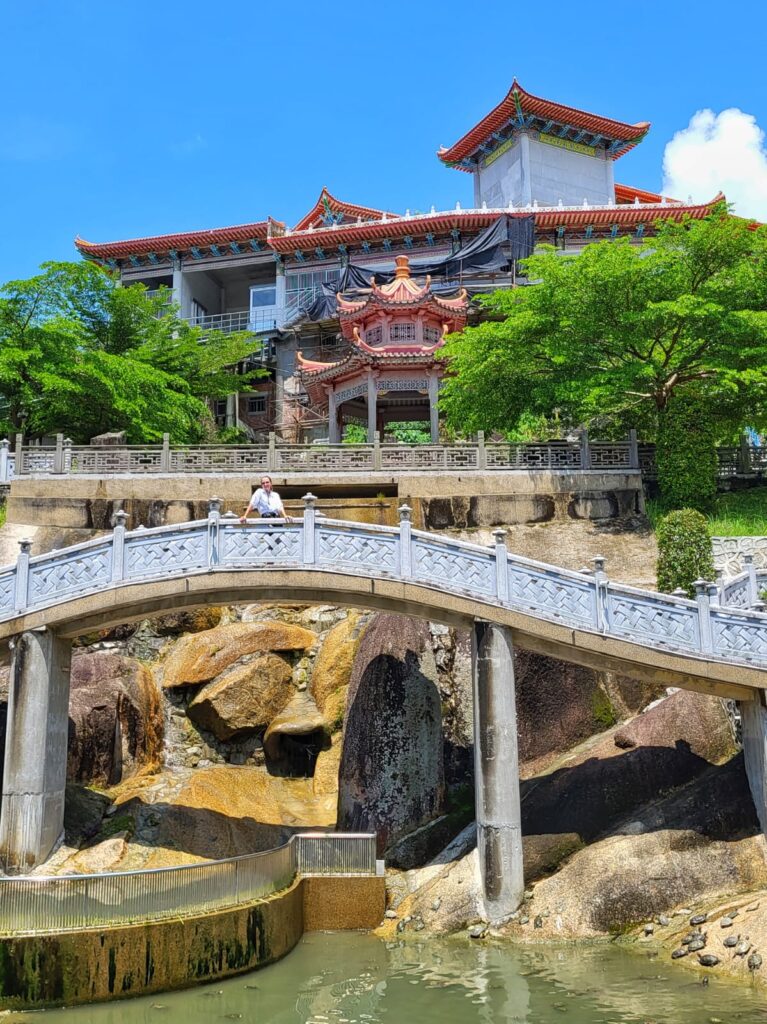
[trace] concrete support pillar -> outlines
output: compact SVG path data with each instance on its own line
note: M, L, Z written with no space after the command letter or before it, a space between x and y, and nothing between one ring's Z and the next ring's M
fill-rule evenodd
M765 690L759 690L757 700L739 703L741 720L745 770L757 814L763 833L767 835L767 707L765 707Z
M0 828L0 859L9 874L24 873L46 860L54 849L63 831L65 787L66 781L71 641L62 639L49 629L24 632L15 638L11 659L9 697Z
M474 740L477 839L486 918L492 922L499 922L517 909L523 897L524 888L515 686L512 639L509 628L475 620L473 631Z
M367 380L367 414L368 418L367 439L367 444L373 444L375 435L377 429L377 383L375 377L369 372Z
M430 439L432 444L437 444L439 441L439 412L438 401L439 379L436 374L432 374L429 378L428 392L429 400L430 426Z
M341 441L339 420L337 403L334 389L330 387L327 392L328 398L328 415L329 419L328 436L330 444L337 444Z

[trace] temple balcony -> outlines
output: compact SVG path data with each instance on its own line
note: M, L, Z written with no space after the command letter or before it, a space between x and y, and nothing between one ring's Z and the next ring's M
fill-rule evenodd
M275 305L256 308L237 310L221 313L199 315L183 317L190 325L199 327L206 331L217 331L226 334L245 331L256 334L273 332L281 327L284 315L284 309Z

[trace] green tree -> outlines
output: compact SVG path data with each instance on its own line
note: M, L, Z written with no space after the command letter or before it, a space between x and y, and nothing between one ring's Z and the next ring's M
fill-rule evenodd
M666 506L673 509L693 508L703 512L709 509L716 494L718 461L716 450L717 431L715 418L706 414L706 403L693 388L673 394L658 425L656 456L659 488Z
M636 425L646 437L663 419L673 395L695 393L700 403L700 415L715 420L719 433L728 436L742 424L765 425L767 412L767 228L754 230L721 207L705 220L659 223L657 236L638 246L625 239L591 244L575 257L548 248L524 261L531 286L501 291L482 299L488 320L451 337L443 350L451 368L440 398L450 425L465 430L516 432L527 417L559 415L562 425L584 423L615 432Z
M166 295L149 296L143 286L120 287L116 277L89 263L44 263L40 274L27 280L9 282L0 291L0 392L2 427L6 432L21 431L36 435L62 430L79 443L107 430L125 430L130 443L158 441L166 431L176 443L200 440L211 425L206 399L223 397L235 390L247 390L247 380L235 375L234 367L251 353L259 342L244 334L205 333L182 320Z
M705 517L699 512L688 508L672 511L661 519L656 531L659 555L657 563L657 584L660 591L669 593L678 588L684 589L690 598L695 596L694 583L697 579L713 580L715 572L710 538Z

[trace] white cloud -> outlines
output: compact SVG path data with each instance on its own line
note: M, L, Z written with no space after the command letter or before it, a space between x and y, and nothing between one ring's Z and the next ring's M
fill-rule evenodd
M716 115L710 108L694 113L687 128L677 132L665 148L663 163L664 182L663 193L685 201L690 194L695 202L708 201L722 190L738 215L767 220L767 151L764 132L757 123L755 117L736 108L729 108Z

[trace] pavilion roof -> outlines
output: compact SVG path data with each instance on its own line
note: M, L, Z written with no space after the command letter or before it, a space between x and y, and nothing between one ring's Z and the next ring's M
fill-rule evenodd
M400 255L395 258L395 275L393 280L379 286L372 277L369 295L359 299L346 299L339 293L336 299L341 322L358 322L369 318L379 309L399 309L428 310L440 317L448 316L452 319L465 319L468 303L467 292L463 288L456 297L444 298L431 292L431 277L426 276L424 285L418 285L411 276L408 256Z
M378 220L387 216L386 211L350 203L335 198L324 185L315 204L295 226L294 230L303 230L321 228L342 222L347 219Z
M515 78L506 97L460 139L448 148L441 147L437 154L444 163L466 171L474 170L468 161L478 148L502 131L512 127L521 128L528 127L536 119L558 126L569 126L591 136L592 140L599 139L612 143L608 154L615 160L640 142L650 128L650 122L627 123L588 112L536 96L524 90Z
M681 204L681 201L656 193L631 186L615 183L614 189L616 203L661 203L665 201L666 203Z

